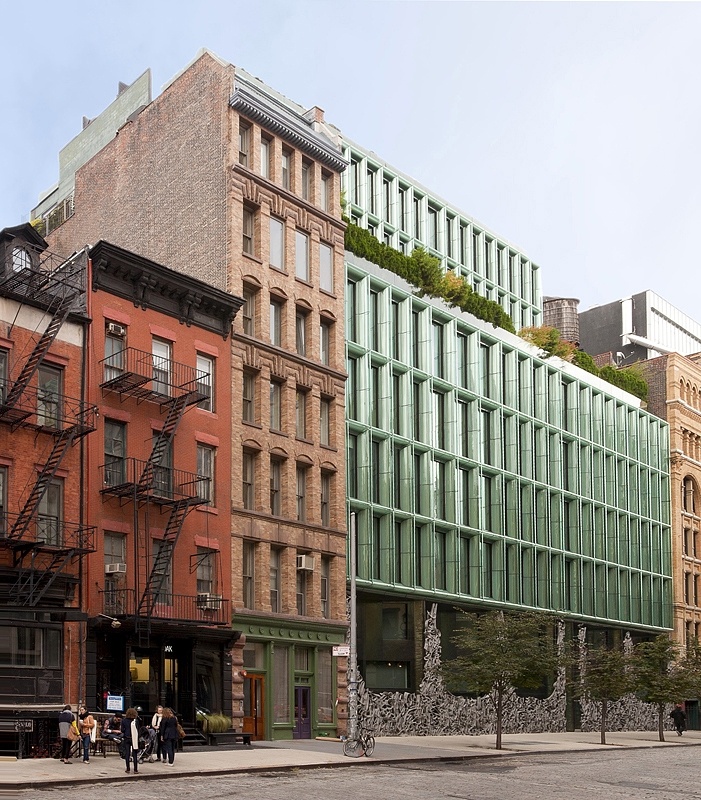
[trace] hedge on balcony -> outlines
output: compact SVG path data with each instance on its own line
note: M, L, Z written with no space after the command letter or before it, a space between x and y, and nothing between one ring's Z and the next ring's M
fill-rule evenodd
M416 287L421 295L443 299L449 306L460 308L476 317L513 333L515 329L512 320L499 304L475 293L466 279L451 272L443 274L439 260L421 248L415 248L409 257L378 241L372 233L348 221L345 233L345 248L354 254L396 274Z
M648 396L648 385L640 371L635 365L622 369L618 369L610 365L599 368L589 354L576 348L574 344L561 339L560 333L556 328L549 326L523 328L519 332L519 336L530 343L538 347L546 357L557 356L564 360L569 361L592 374L632 394L645 402Z

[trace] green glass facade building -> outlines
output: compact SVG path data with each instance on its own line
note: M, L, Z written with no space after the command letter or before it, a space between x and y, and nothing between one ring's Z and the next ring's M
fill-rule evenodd
M358 640L360 669L370 689L415 689L421 677L423 624L427 603L439 603L439 627L449 635L456 609L542 609L594 629L629 631L635 637L671 628L671 584L669 504L669 432L665 422L641 409L638 399L560 359L547 359L517 336L433 300L416 296L414 288L393 274L348 253L346 291L348 508L357 530ZM353 144L345 143L347 215L384 242L408 254L418 244L441 259L444 267L468 278L476 291L500 303L519 327L542 324L539 269L519 250Z

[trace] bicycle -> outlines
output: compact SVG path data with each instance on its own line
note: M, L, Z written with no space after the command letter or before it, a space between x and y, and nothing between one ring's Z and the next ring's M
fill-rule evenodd
M358 734L357 738L353 739L349 738L344 739L343 746L344 755L351 757L360 757L363 755L370 757L374 751L375 743L375 739L370 730L367 730Z

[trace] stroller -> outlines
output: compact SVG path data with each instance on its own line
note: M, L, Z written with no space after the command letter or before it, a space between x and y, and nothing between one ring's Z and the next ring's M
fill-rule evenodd
M154 757L157 741L157 734L156 730L148 726L142 726L139 730L139 748L137 754L138 763L144 763L145 761L152 762L156 759Z

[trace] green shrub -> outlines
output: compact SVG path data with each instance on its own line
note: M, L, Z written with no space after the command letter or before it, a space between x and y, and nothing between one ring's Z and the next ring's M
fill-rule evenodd
M206 714L202 716L202 728L205 733L222 733L231 729L232 725L232 719L224 714L216 712L218 713Z

